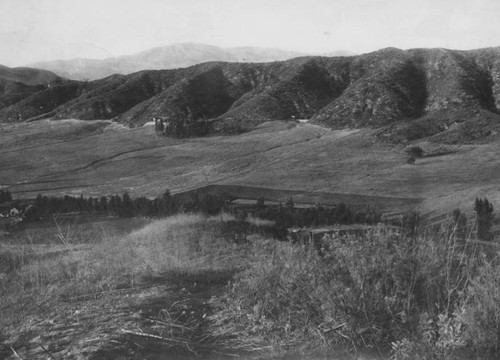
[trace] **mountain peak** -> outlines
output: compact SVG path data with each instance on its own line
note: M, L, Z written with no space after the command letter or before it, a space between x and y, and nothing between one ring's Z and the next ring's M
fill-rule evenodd
M134 54L109 58L101 60L91 59L81 59L46 61L32 64L33 67L52 71L66 78L76 80L96 80L114 74L128 74L143 70L160 70L182 68L205 62L215 61L234 62L260 62L281 61L306 55L301 53L271 48L247 47L222 48L211 45L188 42L156 47Z

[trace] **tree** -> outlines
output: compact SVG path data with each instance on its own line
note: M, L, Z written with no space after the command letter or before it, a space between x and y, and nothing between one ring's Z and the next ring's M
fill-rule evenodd
M294 197L289 197L286 202L285 205L290 211L292 213L296 212L295 211L295 204L293 198Z
M108 208L108 200L106 196L102 196L100 199L99 204L100 202L100 206L103 211L106 211Z
M490 231L494 217L493 212L493 205L489 202L487 198L481 199L476 197L474 210L476 214L477 235L478 239L487 241L492 239L492 235Z
M133 217L134 215L134 210L133 203L130 196L127 192L125 192L122 197L121 205L121 209L118 215L122 217Z
M415 164L416 158L413 156L409 156L407 159L407 163L413 165Z
M171 215L175 213L176 211L175 201L169 190L167 189L162 195L160 199L159 200L159 214L157 215L166 216Z
M0 189L0 203L6 202L8 201L12 201L12 196L10 192L6 189L2 189L1 191Z
M410 156L415 158L419 158L423 157L424 152L422 148L418 146L412 146L406 149L406 153Z

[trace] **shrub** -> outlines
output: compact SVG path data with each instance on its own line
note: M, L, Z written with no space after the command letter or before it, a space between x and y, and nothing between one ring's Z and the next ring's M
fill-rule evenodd
M424 152L422 148L418 146L412 146L408 148L407 147L406 152L407 154L412 157L419 158L423 157Z
M476 214L477 231L477 235L479 239L484 240L491 240L493 236L490 231L492 226L492 222L494 217L493 210L493 205L489 202L487 198L481 199L476 197L474 210Z

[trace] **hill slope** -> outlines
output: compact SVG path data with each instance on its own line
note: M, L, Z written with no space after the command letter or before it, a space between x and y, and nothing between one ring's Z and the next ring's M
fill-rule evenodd
M196 136L214 133L231 134L246 131L264 122L274 120L309 119L313 123L334 129L353 128L378 128L379 136L389 141L406 142L426 138L448 143L488 141L500 131L500 117L497 107L500 102L500 48L465 51L457 51L441 49L424 49L402 50L389 48L363 55L350 57L303 57L280 62L251 64L245 63L209 62L186 68L171 70L142 71L128 75L116 75L90 82L62 81L55 87L44 89L17 102L0 94L0 121L16 121L42 116L51 116L57 119L71 118L84 119L113 119L133 127L143 125L154 117L161 118L167 123L166 135L178 137Z
M1 65L0 66L0 79L20 83L31 86L42 85L56 82L62 80L59 76L49 71L32 68L23 67L11 68Z
M44 70L29 68L11 68L0 65L0 109L8 108L4 114L4 120L11 121L21 121L27 119L26 115L33 112L33 107L38 106L43 106L43 104L36 103L35 96L30 100L25 103L23 101L37 93L41 92L52 87L56 87L65 81L65 80L51 72ZM14 104L18 104L12 108L16 109L24 108L26 112L16 112L18 111L9 112L9 107Z

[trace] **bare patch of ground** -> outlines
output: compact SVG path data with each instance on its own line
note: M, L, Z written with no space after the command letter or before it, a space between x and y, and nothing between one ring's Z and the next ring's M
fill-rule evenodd
M21 359L44 359L48 358L63 359L158 359L173 353L177 358L188 359L195 358L201 354L219 354L222 350L208 343L203 343L203 319L210 315L209 301L213 295L223 290L220 285L201 286L192 282L182 284L165 281L164 284L152 284L142 287L119 290L108 293L102 298L87 298L83 297L59 304L57 308L27 317L23 323L9 329L4 329L0 357L7 359L17 359L15 352Z

